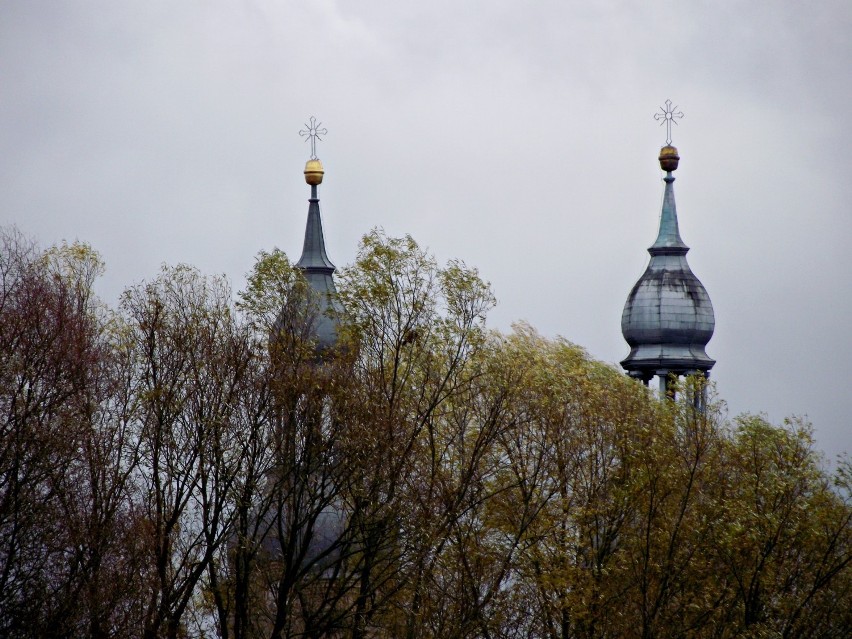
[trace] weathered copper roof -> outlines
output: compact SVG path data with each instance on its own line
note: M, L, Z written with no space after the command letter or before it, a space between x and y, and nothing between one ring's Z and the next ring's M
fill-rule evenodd
M656 241L648 250L651 256L647 269L634 286L626 302L622 317L622 332L631 349L627 358L621 362L622 367L635 376L647 379L656 374L709 371L716 362L705 353L705 347L713 335L715 324L713 307L705 288L691 270L685 257L689 249L680 238L673 187L674 178L670 170L664 179L666 183L659 231Z

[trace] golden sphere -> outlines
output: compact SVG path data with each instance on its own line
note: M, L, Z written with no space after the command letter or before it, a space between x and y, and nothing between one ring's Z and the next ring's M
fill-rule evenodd
M661 148L659 159L660 165L663 171L670 172L677 169L680 157L679 156L676 147L668 145Z
M324 172L323 166L319 159L310 159L306 164L304 172L306 182L310 185L318 185L322 183Z

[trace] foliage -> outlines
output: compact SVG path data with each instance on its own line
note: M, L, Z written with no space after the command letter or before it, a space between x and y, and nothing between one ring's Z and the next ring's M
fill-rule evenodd
M537 638L674 637L846 637L852 622L852 465L843 459L830 474L815 451L809 424L796 418L776 426L756 414L727 419L700 379L683 380L676 400L660 401L646 388L563 339L547 339L525 324L504 335L486 330L485 319L495 299L476 271L456 260L442 266L410 238L390 238L377 230L364 237L356 261L339 276L338 345L319 353L312 333L321 308L301 272L279 251L260 254L244 290L234 296L226 282L186 266L165 267L155 279L128 288L116 310L99 303L92 287L104 264L90 246L78 243L43 250L11 229L0 241L0 636Z

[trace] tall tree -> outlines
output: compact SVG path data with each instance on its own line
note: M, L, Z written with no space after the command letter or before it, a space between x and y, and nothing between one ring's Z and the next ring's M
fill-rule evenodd
M242 404L252 354L247 332L236 325L228 285L219 278L206 278L190 267L166 268L155 281L128 289L121 302L127 328L123 346L133 357L128 382L132 401L129 415L138 439L137 499L145 519L145 548L148 555L143 635L175 637L182 634L190 621L204 625L204 620L187 618L201 587L212 563L221 558L224 546L232 539L236 512L233 496L243 471L244 441Z
M0 294L0 400L2 415L0 439L0 607L0 632L6 636L73 635L106 636L131 632L138 581L135 548L126 541L136 522L128 490L129 471L133 466L133 444L117 417L120 412L120 363L112 352L113 319L92 295L92 287L103 266L97 254L85 244L62 245L43 252L14 231L3 231L0 252L2 287Z

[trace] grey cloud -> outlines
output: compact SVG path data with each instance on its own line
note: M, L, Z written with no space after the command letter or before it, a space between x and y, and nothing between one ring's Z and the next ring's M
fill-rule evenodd
M0 218L47 243L77 237L94 243L108 261L101 292L112 299L129 283L153 276L161 262L190 262L209 272L226 272L238 287L258 250L278 245L294 257L300 248L308 195L300 173L308 152L297 132L312 113L330 128L319 150L328 174L320 192L330 258L339 266L353 259L360 235L376 225L393 234L409 233L444 259L459 256L491 280L501 303L490 320L498 329L524 318L549 335L563 334L605 361L617 362L629 351L620 334L621 306L643 268L656 230L662 187L655 158L664 136L650 117L665 98L673 98L687 114L674 136L683 158L675 187L690 263L716 306L717 330L707 352L719 362L712 375L732 411L765 411L774 419L805 412L815 421L818 442L830 454L851 447L847 363L852 355L847 319L852 309L851 127L843 107L852 97L848 67L852 8L838 0L805 5L791 2L600 3L432 2L255 2L172 3L168 2L2 3L0 14Z

